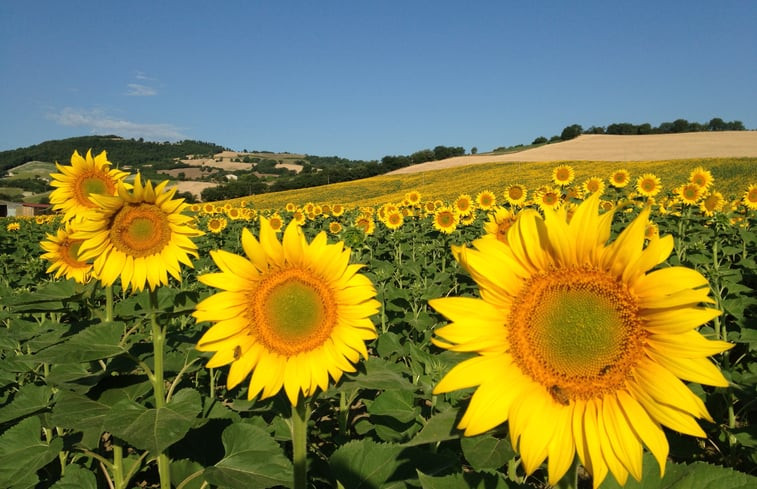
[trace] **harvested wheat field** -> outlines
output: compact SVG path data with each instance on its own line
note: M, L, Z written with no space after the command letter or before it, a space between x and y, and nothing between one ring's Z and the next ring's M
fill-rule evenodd
M636 135L631 136L617 135L582 135L572 140L546 145L516 153L461 156L414 165L396 170L389 174L413 173L481 163L503 162L584 161L638 161L733 157L757 157L757 131L726 131L722 132L704 132L672 134Z

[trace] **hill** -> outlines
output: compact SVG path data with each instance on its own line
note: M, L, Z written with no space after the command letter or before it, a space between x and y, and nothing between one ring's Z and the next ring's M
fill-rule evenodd
M644 161L701 158L720 158L757 157L757 131L721 131L719 132L701 132L670 134L624 135L586 134L570 140L541 146L514 153L494 155L490 154L461 156L409 166L387 173L392 174L413 173L473 164L500 162L591 161Z

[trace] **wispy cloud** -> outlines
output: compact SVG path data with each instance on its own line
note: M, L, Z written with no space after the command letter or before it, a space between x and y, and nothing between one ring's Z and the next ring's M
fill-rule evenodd
M67 107L55 113L48 114L48 118L64 126L87 128L92 134L112 134L129 138L142 138L155 141L178 141L186 138L179 128L171 124L163 123L140 123L112 117L99 109L79 109Z
M144 85L135 83L131 83L127 85L128 90L126 93L127 96L153 96L157 95L157 90L151 87Z

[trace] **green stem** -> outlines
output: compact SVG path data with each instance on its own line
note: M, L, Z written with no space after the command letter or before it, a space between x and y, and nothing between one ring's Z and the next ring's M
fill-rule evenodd
M293 450L294 484L293 489L306 489L307 485L307 425L310 414L310 406L307 399L300 397L296 406L293 406L291 424Z
M127 481L124 480L123 448L118 439L117 441L114 436L111 440L113 452L113 461L112 468L114 489L124 489ZM112 322L114 315L114 295L112 285L105 286L106 305L105 310L105 322Z
M166 403L164 380L164 355L165 337L166 333L164 328L160 326L157 320L158 302L157 290L150 289L150 319L152 330L152 338L154 353L153 377L152 381L155 401L155 408L160 409L164 407ZM167 454L161 452L157 456L158 469L161 489L171 489L170 474L170 461Z
M571 466L563 477L558 483L555 487L562 489L578 489L578 471L579 461L578 457L574 457L574 460Z

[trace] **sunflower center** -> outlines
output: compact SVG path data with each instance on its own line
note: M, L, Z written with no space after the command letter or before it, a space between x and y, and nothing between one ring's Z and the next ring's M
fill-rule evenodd
M166 214L158 207L152 204L141 203L136 205L126 205L115 215L110 232L111 241L116 249L127 255L137 258L153 255L161 252L171 239L171 229Z
M67 240L60 246L65 253L61 253L61 256L68 265L72 267L79 267L90 266L86 262L80 261L78 257L79 249L84 240Z
M292 268L272 274L263 280L250 297L251 333L270 350L285 356L291 356L318 348L329 338L336 323L337 315L337 305L332 291L324 281L307 270Z
M115 191L115 185L110 179L99 173L95 172L88 172L80 177L77 184L74 188L75 198L79 204L89 207L97 207L94 203L89 200L89 194L113 195Z
M520 199L523 195L523 190L519 187L513 187L509 189L509 195L511 199L516 200Z
M624 285L604 272L585 268L572 268L549 271L531 278L516 299L511 310L508 332L513 358L526 374L546 387L558 403L567 404L570 399L590 399L623 387L629 373L643 352L644 332L638 312L637 302Z

